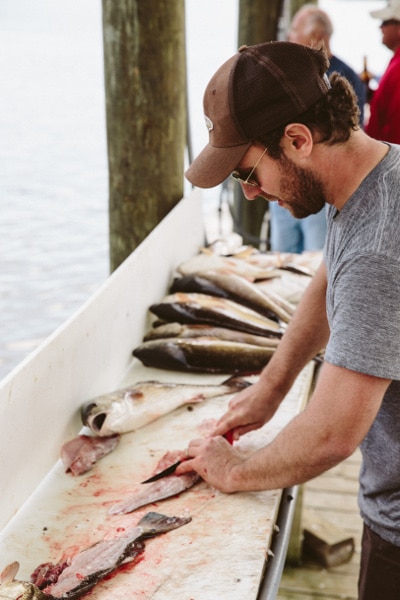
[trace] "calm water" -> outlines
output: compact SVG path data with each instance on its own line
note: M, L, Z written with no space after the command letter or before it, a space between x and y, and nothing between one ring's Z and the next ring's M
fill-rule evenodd
M101 0L0 0L0 79L2 83L0 107L0 380L87 300L108 276L108 207L101 9ZM237 2L233 0L187 0L187 41L189 72L189 96L194 154L208 141L202 115L202 97L204 88L216 68L236 50ZM384 4L380 1L323 0L319 4L331 12L338 30L336 53L360 70L363 54L370 55L370 69L377 70L387 63L388 52L381 47L377 23L368 17L367 11ZM205 211L216 212L219 190L205 194Z
M108 205L101 2L96 0L0 0L0 79L3 85L0 100L0 316L0 379L4 376L87 300L108 275ZM203 87L217 65L234 51L236 12L231 10L231 44L227 43L226 33L219 45L211 43L214 30L207 25L209 14L203 2L193 2L192 21L204 29L204 49L211 54L203 77L196 77L192 92L199 102L192 107L201 115L200 104ZM196 149L205 142L203 119L199 119L200 138Z

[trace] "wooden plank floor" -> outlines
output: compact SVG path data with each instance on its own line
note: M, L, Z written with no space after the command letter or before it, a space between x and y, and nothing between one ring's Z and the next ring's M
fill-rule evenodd
M297 567L285 566L278 595L278 600L321 600L334 599L357 600L357 586L362 526L362 521L357 507L358 476L361 459L360 452L356 451L352 456L342 463L315 479L304 485L303 498L303 512L307 511L343 530L343 537L354 537L355 551L350 561L337 567L326 569L315 562L303 556L301 565Z

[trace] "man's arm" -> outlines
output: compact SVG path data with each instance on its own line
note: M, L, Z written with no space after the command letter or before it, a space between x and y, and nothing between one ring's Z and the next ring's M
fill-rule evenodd
M236 395L230 403L230 410L221 418L215 431L215 435L222 435L230 430L235 430L236 437L261 426L271 418L290 389L300 371L326 344L329 334L329 329L326 316L326 273L325 266L323 263L304 293L301 301L275 353L263 371L258 382Z
M226 492L280 489L304 482L318 475L346 458L355 450L367 433L378 411L390 380L384 379L362 374L326 363L322 367L314 393L306 409L285 427L270 444L245 459L220 436L190 442L187 453L194 458L183 463L177 470L177 474L194 470L210 484L220 490Z

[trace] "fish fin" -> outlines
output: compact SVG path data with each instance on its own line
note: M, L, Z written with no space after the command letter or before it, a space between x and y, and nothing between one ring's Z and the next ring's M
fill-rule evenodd
M18 561L15 561L6 566L0 574L0 585L12 582L15 578L20 566Z
M166 515L152 511L143 516L137 525L143 528L143 536L148 537L152 537L177 528L191 521L191 517L178 517L174 516L170 517Z

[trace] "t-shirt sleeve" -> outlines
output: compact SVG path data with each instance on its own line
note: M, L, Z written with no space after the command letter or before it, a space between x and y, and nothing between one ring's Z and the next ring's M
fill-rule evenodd
M400 262L380 255L357 255L345 261L328 287L328 316L331 332L325 355L325 359L332 364L374 376L392 379L400 379Z

